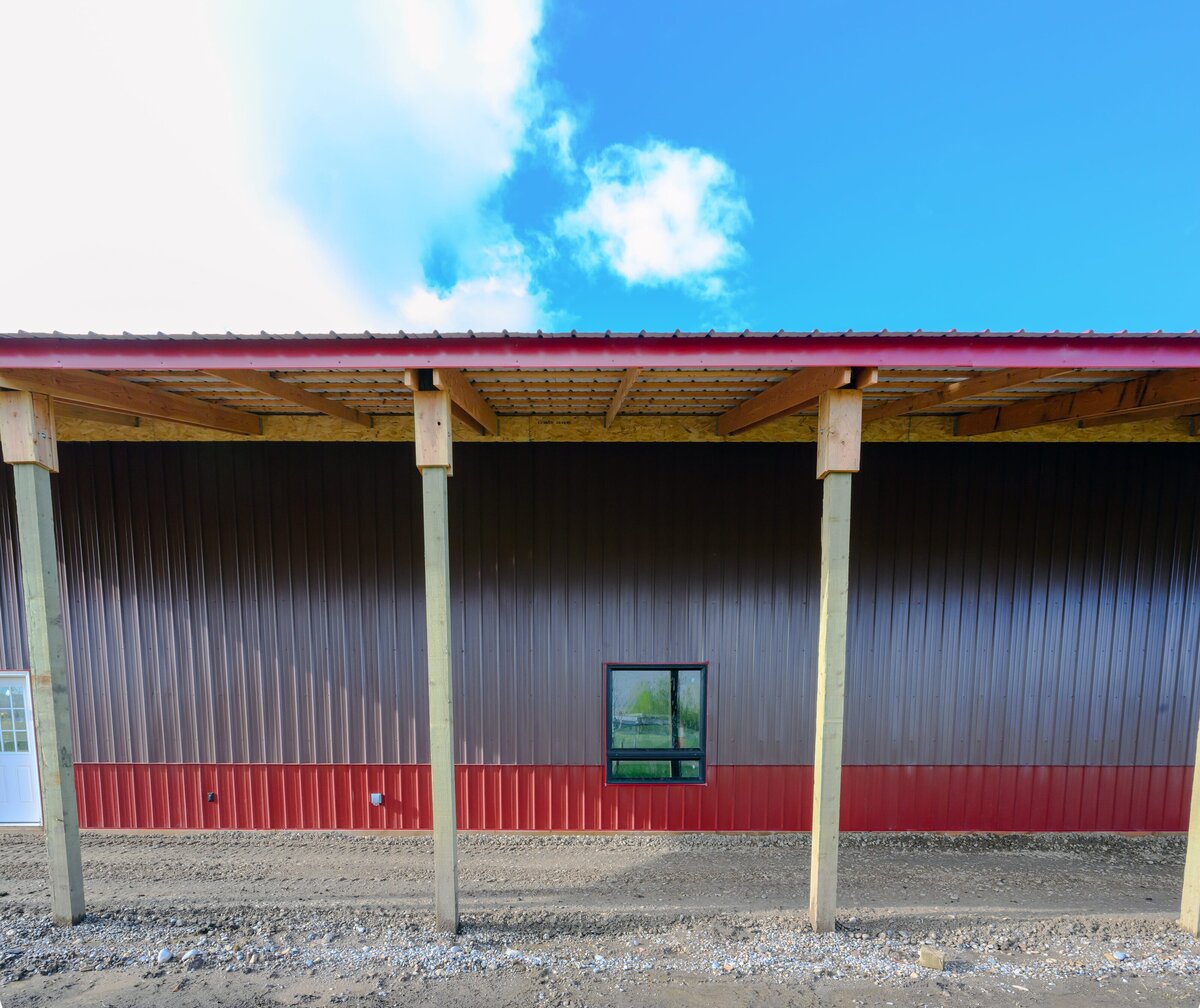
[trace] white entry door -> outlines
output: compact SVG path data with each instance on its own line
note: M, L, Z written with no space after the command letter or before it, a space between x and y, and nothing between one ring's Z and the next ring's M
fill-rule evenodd
M41 824L41 807L37 761L28 673L0 673L0 824Z

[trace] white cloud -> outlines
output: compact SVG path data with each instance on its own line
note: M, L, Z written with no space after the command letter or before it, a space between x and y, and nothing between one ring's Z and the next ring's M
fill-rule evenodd
M550 256L548 235L534 235L531 256L501 214L497 196L521 156L549 159L569 183L586 182L589 193L555 223L588 267L607 266L630 283L672 283L717 300L725 291L722 273L743 251L734 238L749 216L729 167L709 154L662 144L610 148L580 171L573 150L578 127L571 109L549 108L539 79L542 0L356 0L338 5L246 0L190 4L116 0L102 5L56 1L0 5L0 266L0 330L237 331L551 328L557 316L534 278L534 262Z
M509 230L486 205L509 171L540 106L535 39L541 21L539 0L300 5L288 3L166 4L153 0L118 0L104 4L7 4L0 6L0 130L6 149L0 169L0 328L118 331L415 329L437 312L475 329L524 327L544 314L545 306ZM449 293L435 296L421 266L430 243L449 235L459 273ZM290 145L273 125L311 126L312 147ZM366 227L339 233L341 219L354 223L353 200ZM355 172L363 163L377 166L364 187ZM310 170L294 190L299 165ZM382 264L374 277L364 263Z
M734 237L751 217L745 200L738 194L734 172L718 158L694 148L681 149L659 141L640 148L616 144L584 168L589 190L581 205L557 218L557 233L575 244L580 261L588 268L607 267L631 284L659 285L678 282L703 297L719 297L727 291L720 272L738 261L745 251Z
M406 0L371 0L363 8L371 33L383 49L385 65L404 122L406 141L437 157L439 172L452 171L479 192L493 189L500 178L510 172L530 121L539 113L542 99L534 86L538 60L535 38L541 26L541 0ZM283 4L284 16L290 18L294 3ZM335 7L334 18L342 16Z
M540 327L547 313L543 297L534 291L528 260L519 243L487 250L488 267L478 274L459 281L447 291L440 291L418 282L395 300L399 316L406 320L406 328L415 331L496 331L503 329L514 331L533 331ZM481 320L498 319L503 322L480 325Z
M291 209L269 196L244 131L246 126L209 22L195 6L150 4L4 5L0 14L0 123L7 150L0 164L0 326L6 329L123 330L328 327L363 313L355 292Z
M577 123L573 116L565 110L558 110L548 125L540 129L539 134L544 144L549 150L560 170L569 174L575 172L577 166L572 151L573 139L577 129Z

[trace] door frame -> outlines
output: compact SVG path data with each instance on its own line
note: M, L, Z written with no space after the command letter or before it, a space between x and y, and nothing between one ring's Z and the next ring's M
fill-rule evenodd
M31 742L30 751L34 761L36 772L38 818L35 822L11 822L0 820L0 828L41 828L44 823L44 812L40 776L41 768L37 742L36 725L34 719L31 671L27 669L0 669L0 678L18 677L24 679L25 686L26 710L28 729Z

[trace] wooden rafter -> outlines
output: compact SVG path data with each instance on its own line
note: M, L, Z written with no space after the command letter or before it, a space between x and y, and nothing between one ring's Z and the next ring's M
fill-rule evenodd
M56 400L54 404L54 410L57 417L122 426L137 427L140 421L137 416L100 409L60 400Z
M1085 418L1080 421L1080 427L1092 427L1144 421L1162 419L1186 418L1200 413L1200 402L1190 402L1163 407L1118 413Z
M499 420L492 407L459 369L440 368L431 370L433 387L450 393L452 414L480 433L495 435L499 434ZM414 370L405 371L404 382L414 392L418 390L418 373Z
M922 410L930 409L954 401L1027 385L1037 381L1069 373L1063 369L1012 369L989 372L948 383L939 388L908 395L864 410L863 422L888 419Z
M955 434L965 436L1020 429L1065 421L1076 421L1103 416L1117 415L1200 402L1200 369L1184 369L1150 375L1133 381L1105 383L1081 391L1010 404L961 415L957 418Z
M637 368L628 368L624 373L609 404L605 420L605 427L611 427L618 415L640 373L641 369Z
M248 435L261 434L261 420L258 416L89 371L15 369L0 371L0 386L48 395L56 399L141 416Z
M804 369L793 374L719 416L717 422L717 432L723 436L738 433L772 420L793 414L815 402L823 392L849 385L855 378L850 367L821 367Z
M281 381L270 373L247 370L219 370L206 373L229 383L266 394L285 401L355 424L366 427L372 426L370 416L304 388L301 384Z
M453 414L481 433L495 435L499 434L499 420L491 406L459 369L434 369L434 385L450 393Z

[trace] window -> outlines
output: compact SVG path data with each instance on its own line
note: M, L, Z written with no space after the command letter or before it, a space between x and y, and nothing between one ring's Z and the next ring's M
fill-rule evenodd
M29 737L26 715L24 689L20 687L0 687L0 752L9 753L24 753L29 751Z
M703 783L705 778L706 669L701 666L630 665L610 665L607 669L607 779L610 783L629 782L680 782Z

